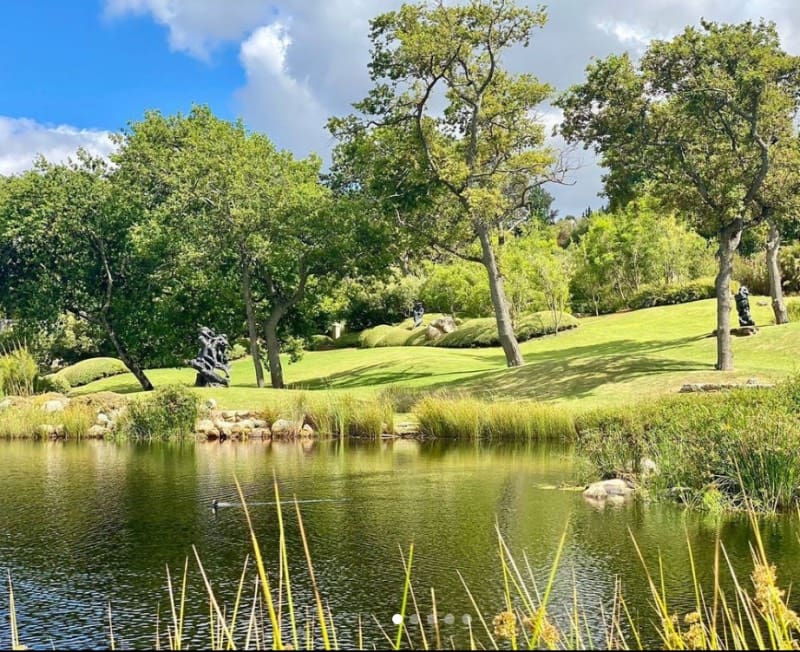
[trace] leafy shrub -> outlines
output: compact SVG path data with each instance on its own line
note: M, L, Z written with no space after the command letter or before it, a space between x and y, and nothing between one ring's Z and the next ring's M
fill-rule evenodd
M166 386L156 390L152 395L145 399L131 403L120 421L120 430L123 434L135 439L168 439L193 434L199 411L199 402L195 394L182 386Z
M424 329L419 329L412 331L400 327L385 325L380 325L373 328L362 331L359 338L359 345L363 348L367 348L397 346L410 346L416 344L422 344L425 340L425 333Z
M38 370L38 366L34 358L25 347L18 347L0 356L0 388L4 395L29 396L35 393Z
M316 334L311 336L309 344L309 350L314 351L330 350L336 348L336 342L332 337L321 334Z
M381 324L395 323L410 315L414 299L419 295L420 280L412 276L404 276L387 282L377 281L362 283L350 282L345 291L347 299L347 307L341 315L346 322L348 329L358 331Z
M629 305L631 309L639 309L667 305L673 305L712 298L716 296L715 282L714 278L702 278L680 284L663 284L647 286L630 298Z
M735 256L734 261L733 277L742 285L746 285L752 294L770 295L765 251L761 251L751 257ZM735 292L737 288L732 290Z
M800 321L800 300L789 300L786 304L788 314L790 321L795 322Z
M465 320L456 331L446 334L430 343L431 345L452 348L463 348L495 346L499 345L496 320L492 318ZM519 319L514 329L518 340L522 341L555 333L555 326L552 315L549 311L525 314ZM559 325L558 331L567 330L578 326L578 320L569 314L564 314Z
M243 345L237 342L231 348L228 356L230 360L237 360L245 357L248 353L248 349Z
M779 263L782 275L782 286L784 291L796 293L800 292L800 243L794 243L794 244L782 247L779 253ZM764 292L764 294L769 294L769 292Z
M420 297L429 311L453 314L457 313L472 317L484 317L492 314L492 305L487 273L480 264L464 261L457 261L446 264L431 264L426 267L426 277L420 288Z
M36 389L37 393L46 392L54 392L62 394L66 394L70 391L71 387L66 378L57 374L51 374L39 378L36 383Z
M107 357L101 357L84 360L61 370L54 375L64 379L69 383L70 387L78 387L106 377L117 375L128 372L127 368L122 361L115 358Z

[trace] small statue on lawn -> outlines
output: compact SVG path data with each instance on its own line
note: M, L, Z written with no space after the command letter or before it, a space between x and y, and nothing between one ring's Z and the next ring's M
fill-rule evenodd
M755 323L750 313L749 296L749 290L744 284L734 296L737 310L740 327L751 326L755 326Z
M201 347L196 358L186 363L197 371L195 386L202 387L210 386L215 387L221 386L228 387L230 382L230 364L227 351L229 346L226 334L217 335L209 328L201 326L199 336Z
M416 328L421 325L424 312L424 306L420 300L415 300L412 313L414 321L413 328Z

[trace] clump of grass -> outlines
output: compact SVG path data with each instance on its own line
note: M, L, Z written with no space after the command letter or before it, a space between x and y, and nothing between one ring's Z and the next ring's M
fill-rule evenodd
M309 424L316 433L345 437L378 437L393 424L394 411L389 402L379 398L357 399L349 394L319 393L314 392L301 392L282 403L272 402L266 410L273 422L280 418L287 419L299 425Z
M800 447L800 377L793 377L774 389L742 389L718 394L671 397L643 406L592 413L578 420L579 451L592 461L601 475L607 477L640 472L639 464L644 457L651 457L655 462L659 473L641 477L641 482L658 496L677 495L683 501L693 506L735 510L744 508L746 496L754 510L768 512L785 510L794 506L800 497L800 473L795 454Z
M395 412L404 413L411 412L414 405L420 401L423 397L431 394L430 390L426 389L401 386L402 385L391 385L381 390L378 394L378 399L391 405Z
M517 402L486 402L466 397L429 396L416 403L413 410L419 421L422 434L438 437L468 439L489 438L519 440L573 438L575 433L574 421L570 415L562 409L527 401Z
M86 436L89 430L95 424L96 413L92 408L84 404L70 402L70 403L58 416L57 420L59 424L63 425L64 431L64 435L69 438L81 438Z
M29 352L25 346L19 346L0 356L0 388L5 395L22 396L29 396L34 394L38 375L38 366L35 359Z
M786 306L788 315L791 322L795 322L800 321L800 299L793 299L786 302Z
M156 390L153 395L140 401L132 402L120 420L118 430L122 436L137 439L168 439L184 437L193 434L199 411L199 402L195 394L182 386L166 386Z
M0 413L0 438L12 439L31 438L35 439L42 437L42 425L56 425L57 416L45 413L41 408L27 402L3 409Z

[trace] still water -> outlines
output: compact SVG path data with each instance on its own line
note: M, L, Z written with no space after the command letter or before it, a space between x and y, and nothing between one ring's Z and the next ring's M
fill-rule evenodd
M750 530L745 519L719 520L669 506L639 503L601 510L585 502L580 494L552 488L575 478L570 450L551 445L503 446L401 441L360 443L317 442L310 446L293 443L116 444L101 442L0 442L0 573L13 579L21 641L33 648L108 648L110 605L116 647L149 648L155 646L159 618L162 648L169 614L165 568L178 577L188 556L190 593L185 638L199 648L208 645L208 604L191 547L195 545L218 598L230 610L250 543L243 511L237 504L234 477L241 482L269 568L277 569L277 526L273 474L283 500L299 500L318 584L331 610L341 647L356 645L360 614L368 646L387 647L378 624L393 632L392 615L400 610L404 572L401 557L414 542L413 580L422 615L430 612L433 586L443 643L465 641L464 616L476 616L457 570L488 617L503 610L502 574L498 554L498 528L521 563L526 556L537 582L544 585L563 531L568 537L550 607L557 612L570 611L574 587L600 646L601 614L610 607L618 577L630 608L646 628L653 615L641 565L630 539L633 534L654 569L659 552L664 560L667 593L675 612L684 613L694 608L686 539L691 542L698 569L707 579L711 574L715 536L720 535L743 580L748 579ZM765 542L784 586L800 577L800 558L795 517L764 521ZM296 518L287 504L283 511L288 530L290 565L296 602L313 606ZM0 590L0 648L10 645L7 590ZM215 497L223 504L215 513L210 507Z

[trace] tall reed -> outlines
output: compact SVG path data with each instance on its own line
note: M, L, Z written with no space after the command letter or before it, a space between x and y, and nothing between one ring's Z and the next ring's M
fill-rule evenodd
M488 402L466 397L431 396L421 400L413 408L423 434L438 437L469 439L487 438L511 440L526 440L573 439L575 435L574 422L570 414L562 409L527 401L514 402L502 401Z

